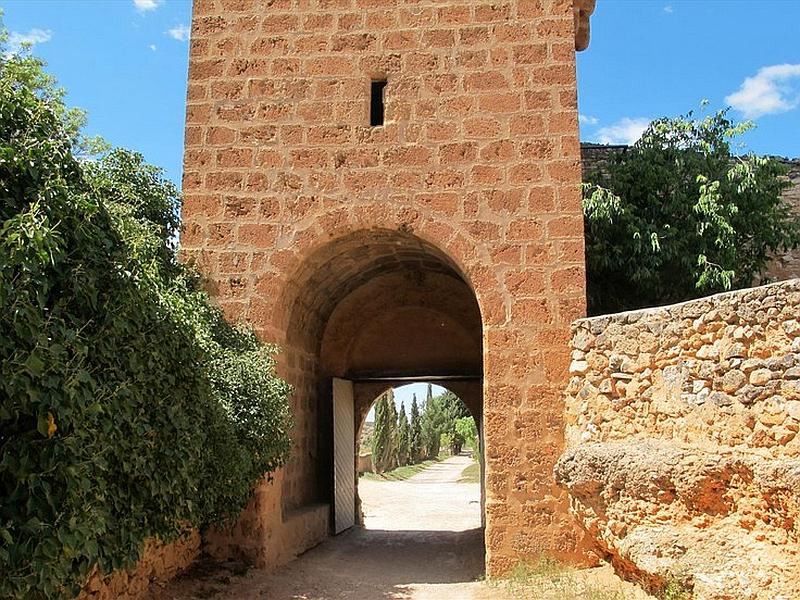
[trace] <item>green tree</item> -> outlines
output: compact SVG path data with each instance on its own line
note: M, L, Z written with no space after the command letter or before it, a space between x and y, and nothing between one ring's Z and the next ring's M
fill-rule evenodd
M449 450L452 455L459 455L466 440L457 426L459 420L463 418L471 418L469 411L466 406L456 395L447 390L441 397L442 410L445 416L445 423L443 433L447 439Z
M470 416L469 411L460 399L450 391L434 396L429 385L428 398L423 409L421 424L423 442L427 459L438 457L443 438L451 454L458 454L464 442L463 438L456 428L456 423L460 418Z
M596 314L676 302L720 291L751 285L759 280L774 251L796 248L800 242L800 219L780 196L787 185L784 169L774 160L753 155L737 156L732 153L732 143L753 125L733 122L724 110L701 119L692 115L654 120L638 142L602 169L587 174L583 202L585 229L589 313Z
M400 409L398 413L397 438L396 457L397 455L397 466L404 466L410 464L410 429L409 424L405 410L404 403L401 403Z
M139 557L145 540L154 536L168 542L190 527L203 527L238 514L263 476L284 463L289 451L289 386L275 375L274 348L262 344L251 331L231 326L202 290L198 276L178 262L174 246L181 200L175 187L137 154L119 149L85 157L100 146L80 138L82 115L65 107L62 94L43 71L41 62L25 54L8 56L0 46L0 574L0 597L34 599L74 596L95 567L103 573L133 564Z
M390 407L394 402L389 400L390 392L386 392L380 396L375 405L375 412L374 431L372 441L372 452L373 466L376 473L383 473L393 468L396 459L394 441L396 420Z
M387 393L387 408L388 418L390 423L391 433L390 439L391 447L390 455L391 459L390 469L398 467L397 460L398 434L398 430L397 426L398 422L398 414L394 394L394 390L390 389Z
M473 450L475 456L477 456L479 449L477 426L473 417L469 416L470 417L462 417L456 420L456 430L469 448Z
M413 394L410 415L410 435L409 448L410 462L413 464L420 462L423 457L423 441L421 423L421 417L417 401L416 394Z
M438 456L440 448L440 443L444 422L444 417L439 404L431 394L422 408L421 427L423 454L423 459L433 459Z

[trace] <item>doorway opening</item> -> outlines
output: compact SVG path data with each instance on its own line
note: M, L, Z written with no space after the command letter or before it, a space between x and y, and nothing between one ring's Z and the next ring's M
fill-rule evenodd
M430 383L413 383L386 390L377 398L362 422L357 440L357 502L360 522L365 529L396 531L417 529L435 531L464 531L481 528L482 443L479 429L480 415L476 418L456 394L444 387Z
M372 229L355 231L322 243L297 266L290 288L278 304L284 307L278 317L278 328L286 327L281 361L294 386L295 448L282 490L284 515L322 504L330 506L331 534L362 531L368 541L388 534L394 544L404 539L409 545L409 561L418 553L419 536L441 533L435 544L458 557L466 546L471 548L469 573L481 573L484 567L482 474L480 469L474 528L458 532L437 532L418 527L410 531L395 518L394 530L363 529L357 485L357 436L374 402L391 388L429 382L452 392L467 406L480 432L483 401L483 325L474 289L459 267L443 250L405 230Z

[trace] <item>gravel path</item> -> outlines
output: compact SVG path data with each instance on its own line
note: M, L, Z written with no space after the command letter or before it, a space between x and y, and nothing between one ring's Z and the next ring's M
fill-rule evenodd
M473 463L469 456L460 455L434 464L405 481L379 481L362 478L359 482L359 492L362 502L366 528L373 530L398 531L422 530L433 531L464 531L481 527L480 503L480 485L476 483L457 483L464 469Z
M289 564L275 571L251 570L243 575L235 575L237 566L202 561L189 572L152 596L156 600L194 600L198 599L231 600L406 600L517 600L524 598L563 600L563 595L548 596L511 593L505 588L482 583L484 554L483 531L480 527L480 484L456 483L465 467L471 463L470 457L458 456L435 464L406 481L360 480L359 487L365 519L365 529L356 528L326 541ZM601 579L615 585L618 581L608 569ZM627 596L605 596L623 599Z

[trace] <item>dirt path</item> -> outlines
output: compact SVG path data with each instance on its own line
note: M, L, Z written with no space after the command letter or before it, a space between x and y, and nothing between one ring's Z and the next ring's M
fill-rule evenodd
M251 570L243 575L234 575L237 566L203 562L152 597L159 600L193 600L197 599L232 600L260 599L277 600L516 600L520 598L550 598L561 600L567 597L560 592L555 596L529 595L482 583L484 554L483 531L480 527L480 484L457 483L463 469L471 463L470 457L459 456L437 463L406 481L378 481L361 479L359 487L365 519L365 529L356 528L326 541L283 568L273 571ZM623 596L601 596L616 599Z
M362 478L359 482L359 494L361 498L366 528L371 530L404 531L422 530L431 531L464 531L481 527L480 488L479 483L457 483L464 469L473 463L469 456L461 455L434 464L405 481L378 481Z

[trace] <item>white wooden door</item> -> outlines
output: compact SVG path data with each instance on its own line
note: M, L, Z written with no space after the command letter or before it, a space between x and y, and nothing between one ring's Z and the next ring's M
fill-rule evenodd
M334 533L339 534L355 525L355 444L353 382L346 380L333 378L333 420L334 462Z

